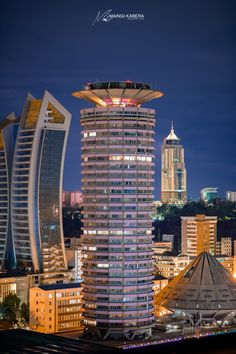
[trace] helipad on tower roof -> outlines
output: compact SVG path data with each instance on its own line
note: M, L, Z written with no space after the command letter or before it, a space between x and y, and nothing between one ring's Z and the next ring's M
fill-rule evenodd
M108 82L88 83L83 90L72 93L74 94L72 95L78 98L87 100L93 103L97 106L103 106L101 107L112 106L138 106L153 99L159 98L164 95L161 91L157 90L153 90L149 84L144 83L140 83L129 81L119 81L115 82Z

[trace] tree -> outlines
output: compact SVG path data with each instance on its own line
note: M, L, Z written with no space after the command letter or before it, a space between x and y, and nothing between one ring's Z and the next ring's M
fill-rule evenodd
M27 324L29 323L29 304L23 303L21 305L20 312L20 316L23 321Z
M11 294L7 295L0 305L0 319L1 323L5 325L5 327L10 327L17 323L17 313L19 310L20 300L17 296L16 294L10 293Z

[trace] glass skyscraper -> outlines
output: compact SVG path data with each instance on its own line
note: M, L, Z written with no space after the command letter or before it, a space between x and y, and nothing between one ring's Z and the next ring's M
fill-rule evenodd
M36 99L28 94L20 120L16 142L12 170L11 209L13 245L15 260L15 268L20 269L27 269L47 273L63 271L67 267L64 247L61 206L62 182L66 144L70 124L71 114L46 90L42 99Z
M141 104L162 96L160 91L152 90L149 84L128 82L109 82L89 84L81 91L73 93L75 97L87 100L96 106L81 110L82 142L82 160L83 202L84 206L82 246L83 276L84 323L89 333L93 333L104 339L111 337L124 337L131 339L137 336L149 336L154 319L153 312L153 299L152 220L150 215L152 210L154 183L154 166L155 110L147 108L142 108Z

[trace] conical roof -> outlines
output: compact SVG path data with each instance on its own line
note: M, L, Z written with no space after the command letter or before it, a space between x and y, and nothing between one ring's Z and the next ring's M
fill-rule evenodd
M179 141L180 140L176 135L174 131L173 122L172 122L171 126L171 130L169 134L166 138L166 140L178 140Z
M162 306L174 311L179 309L192 314L199 312L213 315L222 313L223 314L229 313L236 309L236 282L231 274L211 255L209 253L203 252L195 259L175 278L160 292L156 299L156 305Z

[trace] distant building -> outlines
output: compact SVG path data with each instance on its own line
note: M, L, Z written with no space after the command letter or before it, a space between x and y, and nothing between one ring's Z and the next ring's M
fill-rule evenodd
M209 252L214 255L216 252L217 228L217 216L207 216L199 214L195 216L187 216L181 217L181 246L182 252L190 256L190 257L194 257L198 256L201 252L205 251Z
M163 234L162 237L162 241L169 241L173 243L174 245L174 235L170 234Z
M235 202L236 202L236 191L227 191L226 194L226 201Z
M68 284L57 284L34 287L30 289L30 329L42 333L56 333L81 329L81 319L82 313L81 309L82 303L81 299L82 299L80 284L74 283Z
M213 187L209 187L207 188L203 188L200 192L200 199L206 203L208 204L214 202L212 201L218 197L218 188Z
M66 265L61 210L61 194L64 160L71 115L49 92L45 91L43 99L36 99L28 93L20 120L15 147L12 172L11 208L13 245L12 253L15 257L15 266L18 270L25 269L47 273L62 271L66 270Z
M182 205L186 203L186 171L184 159L184 149L180 142L180 139L175 135L172 123L171 131L169 135L165 138L162 146L161 161L161 202L164 203L176 205Z
M155 257L155 262L156 270L163 276L168 279L172 279L176 276L189 264L191 260L189 256L185 254L181 253L179 254L171 252L166 252L158 256L157 254Z
M232 238L230 237L221 237L220 241L217 241L216 246L216 254L219 255L223 255L232 256Z
M154 242L153 245L154 256L155 258L155 254L161 254L167 251L171 252L173 249L173 245L172 241L161 241L157 242Z

